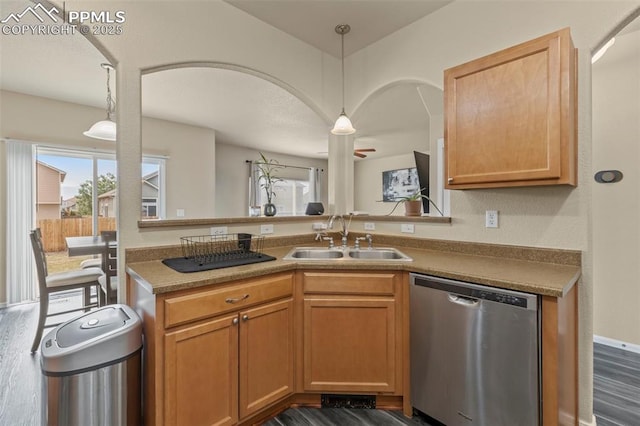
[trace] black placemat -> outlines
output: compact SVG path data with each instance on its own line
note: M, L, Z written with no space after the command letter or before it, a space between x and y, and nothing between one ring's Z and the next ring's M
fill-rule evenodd
M190 259L182 257L161 260L164 264L179 272L186 273L197 272L217 269L263 262L276 260L275 257L264 254L256 254L255 256L243 258L229 259L212 262L208 263L200 264Z

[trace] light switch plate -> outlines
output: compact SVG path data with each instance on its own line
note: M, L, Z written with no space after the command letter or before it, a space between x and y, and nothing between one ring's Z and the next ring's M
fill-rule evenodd
M371 231L375 230L375 223L371 222L364 222L364 230Z
M273 224L264 224L260 226L260 234L273 234L274 232L274 228Z
M226 226L223 226L219 227L211 227L210 230L210 235L223 235L228 233L228 229Z
M401 232L404 233L413 233L415 232L415 228L414 224L401 224Z

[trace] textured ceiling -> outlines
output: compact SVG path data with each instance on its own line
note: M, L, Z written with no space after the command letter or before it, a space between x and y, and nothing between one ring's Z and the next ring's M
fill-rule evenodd
M340 36L335 31L335 27L340 24L349 24L352 31L345 36L345 57L439 9L452 1L432 0L428 1L402 0L383 1L377 0L224 0L228 3L269 24L323 51L339 58L341 54Z

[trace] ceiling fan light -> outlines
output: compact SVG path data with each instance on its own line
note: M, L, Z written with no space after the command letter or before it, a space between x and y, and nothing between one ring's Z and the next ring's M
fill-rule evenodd
M116 123L108 119L106 120L99 121L92 125L90 129L82 133L86 136L97 139L112 141L116 141Z
M331 133L335 135L350 135L355 133L356 131L347 115L343 110L336 121Z

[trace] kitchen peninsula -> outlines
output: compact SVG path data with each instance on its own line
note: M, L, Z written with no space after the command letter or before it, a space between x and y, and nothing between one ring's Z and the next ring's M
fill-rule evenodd
M415 272L536 294L541 302L542 421L545 425L574 424L577 417L577 284L580 274L580 252L375 235L374 246L394 246L412 258L412 262L332 261L287 261L281 260L293 246L310 245L312 234L268 240L264 251L276 261L189 274L178 273L162 264L161 259L180 255L179 245L127 250L128 300L144 320L145 340L145 424L253 424L294 404L321 405L322 395L374 395L377 408L402 408L406 415L412 414L409 390L409 331L408 275Z

